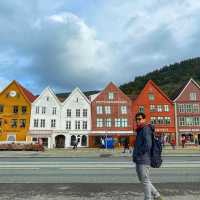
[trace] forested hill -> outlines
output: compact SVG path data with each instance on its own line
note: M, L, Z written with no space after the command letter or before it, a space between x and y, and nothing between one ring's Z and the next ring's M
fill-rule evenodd
M173 99L175 94L179 88L180 89L190 78L193 78L196 82L200 84L200 57L196 57L198 58L194 58L183 61L179 63L177 63L167 66L165 66L162 68L146 74L147 75L136 77L134 81L128 83L120 86L120 88L124 93L128 95L135 96L139 94L148 80L151 79L168 95L171 99Z

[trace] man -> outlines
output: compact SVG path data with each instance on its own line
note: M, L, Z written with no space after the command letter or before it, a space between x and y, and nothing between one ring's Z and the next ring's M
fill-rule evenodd
M163 200L163 198L161 198L160 194L157 190L152 184L150 180L150 170L151 156L152 138L152 134L153 134L151 126L146 124L146 117L144 113L140 112L136 114L135 118L137 126L137 132L136 141L134 146L133 157L133 161L135 162L136 166L136 170L139 181L143 184L144 188L144 200L153 200L152 195L153 194L154 199L159 200Z

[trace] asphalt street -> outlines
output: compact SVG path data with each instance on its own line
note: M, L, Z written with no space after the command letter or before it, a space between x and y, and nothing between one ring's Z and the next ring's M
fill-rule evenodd
M27 199L33 200L54 199L106 199L127 199L142 200L142 187L139 183L135 171L135 167L130 157L120 157L116 158L112 157L80 158L62 158L37 157L33 158L13 157L7 158L3 156L0 160L0 199L14 199L18 200ZM151 174L152 180L167 200L191 199L200 200L200 156L182 156L178 157L172 156L164 156L163 166L158 169L152 169Z

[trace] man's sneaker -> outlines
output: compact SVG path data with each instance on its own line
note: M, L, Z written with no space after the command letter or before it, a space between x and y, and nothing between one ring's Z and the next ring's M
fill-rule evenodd
M155 197L154 200L164 200L160 195L159 197Z

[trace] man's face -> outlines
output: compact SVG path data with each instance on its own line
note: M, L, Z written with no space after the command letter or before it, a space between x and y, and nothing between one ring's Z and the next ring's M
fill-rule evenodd
M142 119L144 118L140 115L136 117L136 122L137 126L138 126L145 123L146 121L146 119Z

